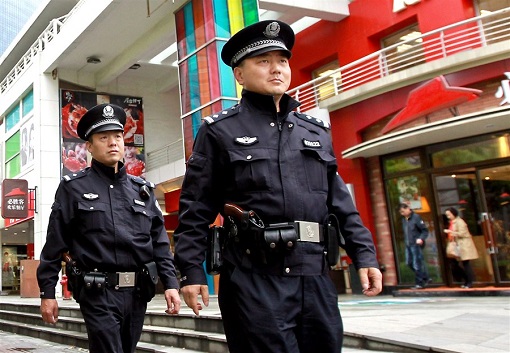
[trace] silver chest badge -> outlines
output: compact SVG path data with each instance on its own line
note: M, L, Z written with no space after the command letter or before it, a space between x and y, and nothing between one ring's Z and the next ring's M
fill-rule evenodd
M258 138L257 137L253 137L245 136L243 137L239 137L235 138L235 142L242 145L249 146L247 145L252 145L258 142Z
M99 196L100 195L91 193L87 193L82 195L83 197L84 198L88 200L94 200L99 198Z

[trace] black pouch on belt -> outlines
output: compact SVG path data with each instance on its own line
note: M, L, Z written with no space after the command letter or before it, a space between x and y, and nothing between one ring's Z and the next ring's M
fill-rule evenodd
M339 223L337 218L333 213L328 216L326 227L325 244L327 261L329 266L335 266L338 262L340 258L340 251L339 247L345 245L344 241L339 228Z
M145 300L149 303L155 295L156 289L156 284L158 283L158 279L157 266L155 262L149 262L143 266L137 276L137 282L136 287L141 299Z
M223 261L222 252L224 237L224 228L217 226L210 227L207 239L206 258L206 270L208 274L215 275L219 274L223 265Z
M98 272L89 272L84 274L83 281L83 285L85 290L90 292L93 293L99 293L103 292L106 285L106 276L104 273Z

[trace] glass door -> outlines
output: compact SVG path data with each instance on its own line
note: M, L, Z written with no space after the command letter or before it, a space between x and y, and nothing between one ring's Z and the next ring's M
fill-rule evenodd
M450 207L454 207L459 211L459 215L467 223L469 230L472 235L479 256L478 259L470 261L475 274L475 283L482 284L495 283L495 277L490 253L487 250L487 243L483 225L480 221L480 217L486 211L486 207L483 197L481 196L477 173L474 169L455 172L445 175L436 175L434 178L438 209L439 213L438 218L442 224L438 225L443 229L448 228L448 221L444 214L445 210ZM459 265L456 259L447 259L445 253L447 241L445 233L441 231L441 237L442 251L446 264L445 268L447 281L449 285L459 285L463 282L459 272Z
M486 205L486 210L482 214L481 225L482 223L487 250L490 256L493 265L496 282L497 284L510 282L510 166L507 165L483 169L478 172L483 192L483 198Z

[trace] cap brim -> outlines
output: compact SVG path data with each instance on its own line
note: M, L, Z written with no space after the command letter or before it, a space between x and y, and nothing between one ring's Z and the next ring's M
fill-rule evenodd
M252 52L241 58L239 61L232 65L232 69L233 68L237 66L245 59L257 56L268 52L275 51L281 51L287 54L287 58L291 58L292 54L290 50L277 46L273 46L275 47L268 47L259 49Z
M124 129L117 124L105 124L91 131L89 135L91 135L98 132L113 131L124 131Z

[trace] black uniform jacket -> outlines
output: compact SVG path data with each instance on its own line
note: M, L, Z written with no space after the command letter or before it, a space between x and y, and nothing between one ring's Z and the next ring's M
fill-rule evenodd
M338 217L347 252L356 267L378 267L372 236L363 225L347 187L337 172L337 165L328 128L324 122L305 115L291 112L300 104L285 94L280 101L281 112L277 113L273 97L245 91L239 104L225 111L204 119L196 137L192 154L189 159L181 193L179 221L175 234L177 240L175 256L177 266L181 273L181 285L206 283L203 266L208 228L226 203L234 203L246 210L254 210L266 224L279 222L304 221L324 223L329 213L334 213ZM258 271L291 276L323 274L327 269L324 257L324 246L318 243L298 242L295 248L285 254L276 266L270 269L256 267L247 257L244 251L233 244L225 250L224 257L234 264Z
M157 263L158 273L165 289L178 288L175 269L162 214L152 191L148 200L144 200L139 194L140 187L149 183L138 177L128 175L120 162L118 174L114 173L114 168L107 167L92 159L91 167L63 178L57 190L49 221L46 242L43 248L37 273L37 277L42 298L55 298L55 287L61 267L62 253L68 250L73 259L77 261L78 267L85 271L97 270L104 272L129 272L139 270L143 264L153 261Z

